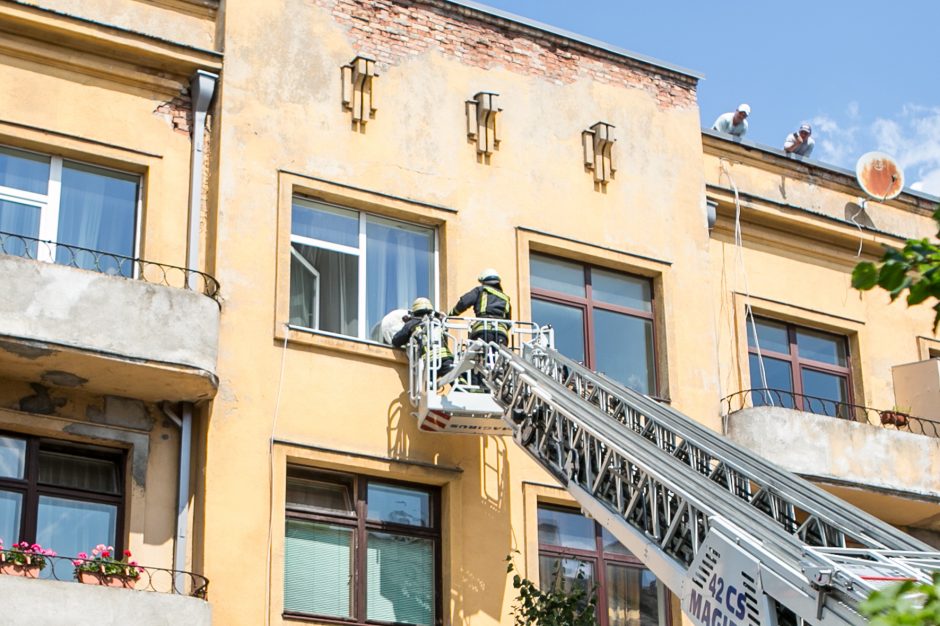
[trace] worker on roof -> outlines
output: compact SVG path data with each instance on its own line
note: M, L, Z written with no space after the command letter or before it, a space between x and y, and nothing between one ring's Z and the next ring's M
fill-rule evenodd
M740 138L744 136L748 129L748 124L747 120L751 111L750 105L741 103L734 112L728 112L721 115L717 118L712 127L712 130L732 135Z
M478 278L480 285L463 295L448 314L452 316L458 316L472 306L474 311L474 317L484 319L511 320L511 304L509 296L504 293L501 286L501 278L496 269L488 268L481 272ZM479 321L475 321L471 326L470 333L470 339L479 339L487 343L494 341L501 345L508 345L509 324Z
M812 131L810 124L804 122L797 131L788 135L785 141L783 150L787 153L805 157L810 157L815 145L814 139L811 137Z
M445 376L453 368L454 358L452 353L446 345L446 341L442 335L437 344L428 349L429 339L425 333L425 322L431 317L440 317L439 313L435 311L430 300L425 297L419 297L414 300L410 310L410 315L404 317L405 324L393 337L391 342L393 346L403 348L408 344L412 337L416 336L420 346L419 357L423 358L427 355L428 360L433 360L440 356L440 365L436 371L437 378Z

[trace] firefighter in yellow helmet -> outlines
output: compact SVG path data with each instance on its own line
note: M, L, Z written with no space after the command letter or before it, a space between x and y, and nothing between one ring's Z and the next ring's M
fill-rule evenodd
M504 320L510 320L512 316L510 297L503 292L501 285L501 278L496 269L488 268L481 272L478 278L480 285L463 295L450 312L450 316L457 316L472 307L476 318ZM501 345L508 345L508 338L509 325L502 323L489 323L477 321L471 325L470 334L470 339L480 339L487 343L494 341Z
M428 354L428 338L421 331L425 328L424 323L429 317L437 315L430 300L424 297L419 297L414 300L410 310L410 316L406 316L406 324L392 337L392 345L403 349L408 344L412 336L419 332L420 351L419 356L423 358L427 353L432 360L440 355L440 365L437 370L437 378L443 377L453 369L454 357L443 339L440 345L432 348Z

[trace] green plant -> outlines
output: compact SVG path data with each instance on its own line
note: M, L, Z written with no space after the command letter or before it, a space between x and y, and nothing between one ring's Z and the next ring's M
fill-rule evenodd
M46 557L53 557L57 555L54 551L42 548L40 544L30 544L27 542L14 543L10 548L4 548L0 539L0 562L8 564L27 566L35 566L42 570L46 565Z
M513 609L513 614L516 626L596 626L596 588L588 586L583 570L579 570L575 583L569 591L556 584L546 591L541 590L531 581L516 573L511 554L505 559L508 563L507 573L512 574L512 583L517 592L517 597Z
M901 249L887 247L879 263L863 262L857 264L852 273L852 286L861 291L867 291L877 286L889 292L892 302L907 291L906 302L910 306L919 304L930 298L937 301L932 308L935 312L934 323L934 332L940 324L940 244L924 239L908 239ZM940 237L940 207L933 214L933 218L938 224L938 237Z
M931 584L912 581L907 581L874 591L860 606L861 612L870 619L871 626L940 626L940 572L934 572Z
M134 561L128 561L132 555L129 550L124 550L122 558L115 558L114 547L99 544L92 550L91 555L84 552L79 553L73 562L76 579L81 572L86 572L106 576L116 576L134 579L138 579L143 568Z

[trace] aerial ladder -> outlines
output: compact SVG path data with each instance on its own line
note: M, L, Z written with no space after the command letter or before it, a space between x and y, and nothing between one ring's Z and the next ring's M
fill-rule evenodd
M901 580L930 581L933 572L940 571L940 552L726 439L665 404L631 390L555 351L552 329L525 322L509 322L509 347L469 339L470 325L490 319L428 318L409 346L410 396L421 429L437 432L508 435L575 497L584 511L598 521L680 597L683 612L698 626L781 626L804 623L834 626L866 624L857 607L873 589ZM455 351L454 368L444 376L437 376L439 350L422 350L420 342L446 343Z

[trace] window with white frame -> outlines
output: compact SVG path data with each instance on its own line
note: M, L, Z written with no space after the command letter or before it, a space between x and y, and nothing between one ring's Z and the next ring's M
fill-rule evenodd
M294 326L363 339L379 340L378 331L382 318L393 309L407 308L416 297L424 296L435 302L437 277L436 235L433 228L422 227L305 198L293 197L291 218L290 323Z
M106 255L134 256L139 202L140 180L139 176L41 154L0 146L0 233L4 253L110 273L131 275L132 265ZM107 254L102 256L62 246L76 247Z

